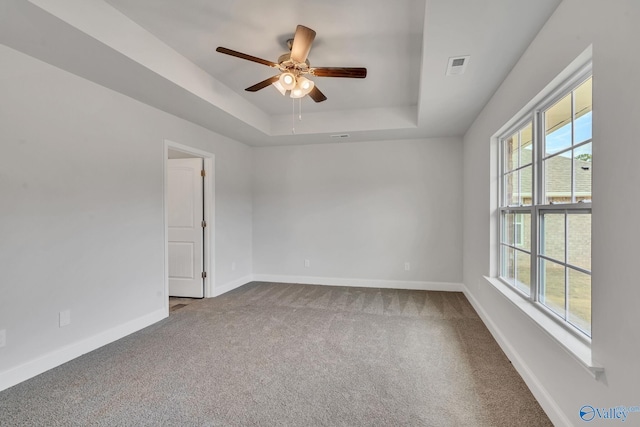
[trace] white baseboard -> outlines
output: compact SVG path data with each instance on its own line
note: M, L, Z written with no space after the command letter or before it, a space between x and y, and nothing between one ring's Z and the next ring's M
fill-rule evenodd
M105 331L78 342L53 351L30 361L0 373L0 391L4 390L15 385L63 364L85 354L153 324L167 317L168 314L166 308L154 312Z
M527 365L519 354L511 344L491 317L482 307L467 288L463 285L463 291L466 297L492 335L509 359L545 412L555 426L561 426L572 427L573 425L566 415L557 404L533 372Z
M232 281L220 286L215 286L212 297L216 297L233 290L250 282L254 281L253 275L249 275L242 278Z
M460 283L442 282L411 281L378 280L364 279L342 278L334 278L307 276L291 276L281 275L254 274L252 280L257 281L283 283L291 283L315 285L358 287L396 289L417 290L438 291L461 292L464 290L464 285Z

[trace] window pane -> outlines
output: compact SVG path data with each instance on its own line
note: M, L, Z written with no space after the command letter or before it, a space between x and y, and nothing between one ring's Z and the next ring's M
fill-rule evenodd
M526 126L519 132L520 138L520 166L531 164L533 159L532 152L532 124L531 122Z
M516 251L516 287L527 295L530 295L530 265L531 259L530 255L525 253L521 251Z
M505 161L504 171L507 172L518 168L519 143L518 134L516 133L504 141L504 145Z
M504 200L505 206L513 206L519 204L518 194L518 178L519 172L515 171L505 176L504 181Z
M592 144L588 143L574 150L575 186L575 192L576 202L583 201L591 201L592 193L592 171L593 167L592 156Z
M532 166L528 166L520 170L520 187L518 205L532 205Z
M572 164L571 151L544 160L544 172L545 196L546 204L563 203L571 203L572 199Z
M568 263L574 266L580 267L591 271L591 214L570 214L568 217Z
M502 248L501 252L502 278L511 284L515 284L515 250L506 246L501 246Z
M540 302L565 319L565 267L556 263L542 259L540 263L540 294L539 296Z
M515 246L523 249L529 251L531 250L531 214L526 214L519 213L515 215L515 222L514 226L515 238Z
M532 164L532 124L530 121L524 128L503 140L504 160L504 172L508 172L528 164Z
M501 242L506 244L513 245L514 243L514 214L510 213L503 213L502 230Z
M532 205L532 166L528 166L520 170L509 173L504 178L504 188L505 206L509 206Z
M592 78L589 78L574 91L574 127L575 131L574 140L574 145L592 138Z
M589 335L591 334L591 276L569 268L568 273L569 299L569 307L568 320L573 324Z
M553 258L561 262L565 261L565 214L545 213L542 217L541 225L542 229L541 238L541 248L540 253L548 257Z
M572 142L572 98L570 93L544 112L545 134L545 157L551 154L556 153L571 146Z

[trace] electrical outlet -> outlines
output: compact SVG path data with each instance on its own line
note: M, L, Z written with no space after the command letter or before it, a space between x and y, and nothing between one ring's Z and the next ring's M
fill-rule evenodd
M59 313L59 327L63 327L69 325L71 322L70 314L70 310L64 310Z
M0 348L4 347L6 344L6 330L2 329L4 330L0 330Z
M231 270L234 271L236 270L236 262L232 262L231 265Z
M405 262L404 265L404 270L406 271L410 271L411 267L409 262Z
M308 268L309 266L310 268L310 261L309 259L305 259L304 262L304 266Z

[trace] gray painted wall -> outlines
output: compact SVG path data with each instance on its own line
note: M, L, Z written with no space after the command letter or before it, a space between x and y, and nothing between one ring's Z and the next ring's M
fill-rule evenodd
M461 273L462 146L460 138L394 141L265 148L254 149L254 217L254 273L282 276L302 276L400 281L441 282L461 283ZM404 269L404 262L410 262L410 272ZM310 267L304 267L304 259L310 259Z
M2 135L2 155L0 159L0 329L7 330L7 346L0 349L0 378L13 368L73 345L159 311L165 306L164 281L164 235L163 186L164 138L215 154L215 198L216 288L251 274L252 241L251 184L251 151L248 147L0 45L0 87L0 127ZM58 312L71 310L71 325L58 328ZM234 260L238 264L235 272L229 267Z

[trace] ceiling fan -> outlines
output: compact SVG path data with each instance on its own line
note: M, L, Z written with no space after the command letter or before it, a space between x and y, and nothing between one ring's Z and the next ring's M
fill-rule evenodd
M271 85L275 86L283 96L288 92L291 98L301 98L308 94L315 102L322 102L328 98L318 89L314 82L304 76L356 78L365 78L367 74L366 68L358 67L311 67L307 57L316 35L315 31L302 25L298 25L293 39L288 41L290 52L280 56L277 63L219 46L216 51L222 53L261 64L278 69L280 73L245 89L246 91L255 92Z

